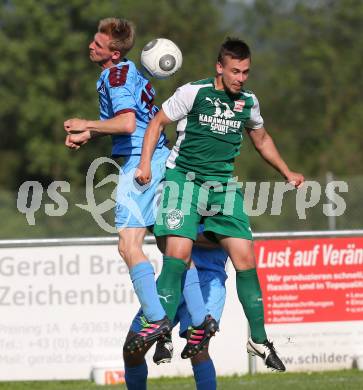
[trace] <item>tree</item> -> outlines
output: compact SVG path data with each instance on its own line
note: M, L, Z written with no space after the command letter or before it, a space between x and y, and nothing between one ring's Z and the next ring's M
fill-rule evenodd
M100 18L114 15L128 18L136 23L138 35L136 44L129 56L138 63L140 50L149 40L161 36L173 39L180 45L184 55L184 68L173 78L155 83L158 90L158 102L171 93L176 86L190 78L202 78L211 67L214 53L211 49L220 33L217 13L211 1L200 3L191 1L159 0L147 2L141 0L111 1L72 0L65 2L58 0L7 0L0 5L0 43L3 47L2 60L0 64L0 77L1 83L0 98L3 103L0 108L1 133L2 139L0 156L2 165L8 168L0 176L1 184L9 188L17 188L22 181L34 178L46 182L56 179L70 179L77 184L84 183L84 172L95 156L110 154L109 139L100 140L81 153L72 153L63 146L64 138L63 119L76 116L94 118L98 116L97 96L95 85L100 70L88 61L88 44L94 35Z
M91 162L98 156L110 156L110 136L88 144L78 152L68 150L64 145L65 133L63 129L63 120L74 116L98 119L98 98L95 86L100 70L88 60L88 45L97 30L98 21L102 18L112 16L124 17L135 22L137 29L136 47L130 52L130 58L139 64L139 54L143 46L153 38L162 37L173 39L182 49L184 60L183 68L170 79L159 81L151 80L157 90L157 103L161 103L179 85L192 79L203 78L213 70L214 48L220 39L221 33L218 13L212 0L197 2L190 0L155 0L151 2L140 0L107 0L101 1L89 0L5 0L0 3L0 44L2 48L2 60L0 64L0 133L1 137L0 148L0 188L8 193L0 193L0 205L4 206L0 216L12 222L1 228L0 235L7 238L23 236L55 236L91 234L92 221L88 216L83 219L75 207L64 217L60 218L44 216L44 206L38 211L37 220L42 222L35 227L22 226L21 221L26 225L25 217L16 210L16 192L22 182L30 180L40 181L45 189L52 180L65 180L70 182L72 193L68 195L69 204L84 203L84 190L78 190L84 186L86 173ZM96 171L99 181L107 172L100 169ZM93 234L106 234L94 225Z
M362 95L363 81L359 74L363 64L363 3L358 0L325 0L317 1L257 0L242 7L238 16L238 26L252 46L253 52L253 60L250 84L260 98L267 127L275 138L283 153L291 164L309 176L319 176L330 170L339 175L350 174L360 174L363 163L363 139L360 128L363 115L363 102ZM261 177L264 173L256 165L256 161L252 160L248 168L255 174Z

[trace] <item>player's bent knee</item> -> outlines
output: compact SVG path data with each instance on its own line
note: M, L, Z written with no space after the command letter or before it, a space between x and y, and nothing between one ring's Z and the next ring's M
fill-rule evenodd
M256 262L254 258L250 259L235 259L231 260L236 271L242 271L256 268Z
M136 259L137 260L144 257L143 251L142 249L142 245L137 241L120 240L118 247L118 250L120 255L125 261L129 266L132 262L132 261Z
M165 251L165 255L168 256L184 260L187 264L188 263L191 261L191 253L189 249L190 248L177 247L169 245L170 246L167 246Z
M168 236L166 240L166 244L165 255L168 256L184 260L185 262L189 262L193 244L192 240L188 238L176 236Z
M127 262L125 263L129 263L129 262L131 255L129 249L130 248L126 245L124 245L120 244L118 248L120 256Z
M126 250L135 247L141 247L146 233L146 228L126 228L120 231L119 232L119 250Z
M185 263L189 264L191 260L190 254L188 253L177 251L166 251L165 254L166 256L171 257L178 259L180 259L184 261Z
M132 249L129 243L123 242L122 241L119 245L118 250L119 248L119 253L122 258L127 259L129 256L130 258L130 253Z

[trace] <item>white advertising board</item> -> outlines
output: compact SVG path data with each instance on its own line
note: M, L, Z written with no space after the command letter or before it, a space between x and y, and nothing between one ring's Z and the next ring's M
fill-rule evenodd
M122 365L122 347L132 319L139 307L126 267L119 257L116 245L107 245L35 247L31 248L0 248L0 380L88 379L94 366L105 361ZM363 355L363 322L360 318L360 291L344 293L345 300L339 299L343 291L316 293L316 300L342 301L343 309L354 305L355 311L344 311L336 304L340 314L335 320L335 311L329 311L330 320L324 313L332 307L314 309L314 317L305 317L298 324L292 315L290 323L276 323L270 313L274 314L275 299L280 307L281 294L266 292L268 275L277 273L277 267L271 267L266 274L260 274L265 300L265 314L268 336L273 339L280 355L289 371L307 371L351 368L355 361ZM221 324L221 332L212 340L210 349L218 375L245 374L248 370L248 360L245 348L247 337L247 324L236 294L234 270L229 262L227 269L229 277L227 281L227 301ZM178 337L176 328L173 337L175 351L172 364L157 366L152 362L153 348L147 356L150 377L184 375L192 375L190 363L179 357L185 342ZM145 245L144 250L150 259L157 273L161 270L161 255L155 245ZM256 371L267 371L260 359L256 359ZM299 305L314 302L302 294ZM271 241L271 252L276 245L286 245ZM256 242L257 259L261 244ZM354 272L356 278L361 274Z
M89 379L93 366L101 362L122 362L122 347L132 319L139 307L138 301L133 291L127 268L120 258L115 245L96 245L92 246L68 246L25 248L0 248L0 380ZM247 325L235 292L234 270L230 266L232 275L227 282L228 298L221 326L222 330L212 341L211 352L219 375L248 372L248 361L245 346L247 339ZM175 356L172 364L157 366L152 362L153 349L148 355L149 377L184 375L192 375L190 363L180 358L180 353L186 341L179 339L176 329L173 336ZM144 249L158 274L161 267L161 255L155 245L145 245Z

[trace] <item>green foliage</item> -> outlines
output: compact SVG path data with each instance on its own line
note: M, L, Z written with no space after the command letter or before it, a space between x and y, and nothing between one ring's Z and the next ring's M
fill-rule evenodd
M314 389L315 390L329 390L333 388L335 390L360 390L363 377L363 372L356 370L343 370L339 371L304 373L290 373L278 374L274 373L251 375L222 377L218 377L218 388L222 390L233 390L237 388L242 388L246 390L253 390L257 388L260 390L290 390L292 386L296 390ZM116 386L112 385L107 386L96 385L95 383L87 381L42 381L32 382L6 382L0 383L0 390L107 390L111 390L115 388L122 390L126 389L125 385ZM195 382L191 377L173 378L165 378L148 379L148 389L153 390L164 390L179 389L190 390L195 389Z
M253 59L250 85L260 98L262 112L267 126L287 160L295 169L303 172L307 175L322 175L329 171L339 174L361 174L363 165L363 140L360 129L363 112L363 100L362 96L363 80L359 75L363 64L363 3L358 0L323 0L318 2L275 0L257 0L249 5L241 7L236 16L238 27L253 49ZM254 158L250 164L239 171L243 174L255 173L262 178L265 173L255 167L256 162Z
M136 45L129 57L138 63L140 50L149 40L161 36L173 39L180 45L184 54L184 67L176 76L168 80L155 82L158 90L158 103L162 102L176 86L190 78L201 78L212 69L214 50L209 50L216 42L219 32L217 14L211 2L196 3L191 0L179 1L156 0L150 3L140 0L112 1L70 0L66 2L55 0L8 0L0 4L0 43L3 49L0 71L1 88L0 93L0 117L2 142L0 148L0 162L9 169L0 175L0 185L15 190L23 181L35 178L43 183L55 179L69 180L79 185L84 183L84 172L94 157L111 154L109 140L97 141L78 154L64 148L65 133L63 129L63 120L76 116L96 119L98 115L98 100L95 85L100 70L88 60L88 45L96 31L99 19L113 15L128 18L136 23L138 34ZM204 23L206 13L211 24ZM206 57L206 62L200 60L201 56Z
M0 217L10 222L0 232L1 237L76 235L99 234L91 218L80 215L81 210L73 207L64 219L39 215L42 226L22 228L25 217L16 211L16 193L22 182L37 179L45 188L52 180L68 180L74 193L70 195L69 204L81 203L86 173L91 162L97 157L110 155L110 138L106 137L90 143L76 152L64 148L63 121L70 117L98 118L98 105L95 84L100 71L88 58L88 45L96 31L99 19L110 16L120 16L134 21L137 27L136 46L129 55L138 65L141 48L151 39L162 36L172 39L181 47L183 54L183 68L168 80L152 80L157 92L156 102L160 104L178 86L188 81L200 79L213 74L216 52L225 35L242 36L251 46L253 59L250 79L247 85L259 98L266 125L291 168L304 173L306 177L324 177L328 170L355 183L351 188L360 190L363 161L363 139L360 128L363 117L363 79L360 75L363 64L363 3L359 0L260 0L241 2L179 0L67 0L3 0L0 4L0 44L3 52L0 67L0 176L1 202ZM280 217L266 215L251 218L256 230L281 230L326 227L326 220L312 212L307 222L297 221L292 200ZM281 180L277 173L265 164L247 141L242 146L241 155L236 162L236 172L240 181ZM341 228L358 227L362 214L357 193L349 189L347 212L337 225ZM109 171L106 167L98 170L96 180L101 180ZM174 128L170 127L167 132L172 141Z

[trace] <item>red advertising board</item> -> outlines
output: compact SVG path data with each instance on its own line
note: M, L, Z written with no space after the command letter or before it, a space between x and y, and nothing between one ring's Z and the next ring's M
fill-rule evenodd
M265 320L267 324L363 320L363 237L346 238L275 240L256 241L255 246L258 271L265 304Z

